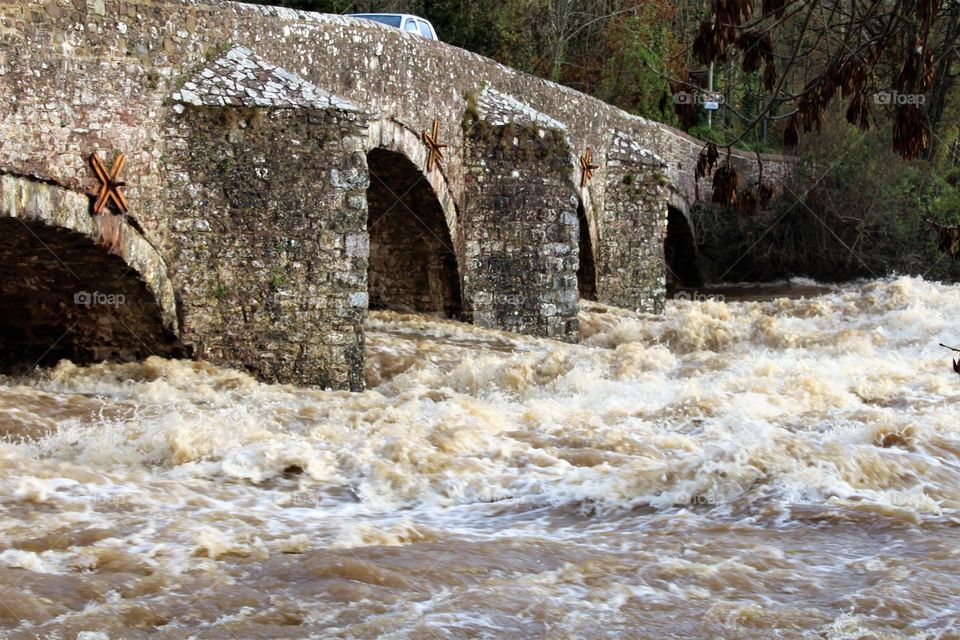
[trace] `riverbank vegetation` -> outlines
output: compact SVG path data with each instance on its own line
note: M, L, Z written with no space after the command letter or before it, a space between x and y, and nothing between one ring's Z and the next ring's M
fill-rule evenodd
M890 124L865 133L847 124L842 113L834 112L826 116L821 134L802 139L796 149L799 160L796 172L783 187L781 197L751 214L735 207L701 203L690 213L698 243L701 282L771 280L804 275L824 282L877 277L895 273L917 275L936 280L960 280L960 264L941 243L940 229L949 229L960 217L960 158L956 157L957 119L941 129L945 138L933 154L906 162L889 146Z

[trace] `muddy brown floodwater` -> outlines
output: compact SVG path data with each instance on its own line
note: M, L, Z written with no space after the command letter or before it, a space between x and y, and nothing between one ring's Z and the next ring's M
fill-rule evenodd
M368 392L354 394L261 384L243 374L199 363L161 360L80 368L68 363L26 379L0 379L0 637L99 640L154 638L626 639L701 638L943 639L960 637L960 382L939 342L960 343L960 287L900 278L805 292L805 297L781 297L797 289L671 301L661 317L587 303L581 315L584 343L572 346L411 315L377 312L369 320Z

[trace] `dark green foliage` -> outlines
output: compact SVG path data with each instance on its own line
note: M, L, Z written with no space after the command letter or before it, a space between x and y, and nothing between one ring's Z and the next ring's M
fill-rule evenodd
M903 162L889 146L889 130L879 130L863 133L834 117L825 122L823 135L808 140L799 150L804 157L778 203L770 210L749 218L732 210L701 205L693 213L701 253L714 280L735 281L769 280L793 276L805 276L828 281L899 274L922 275L929 279L956 280L960 275L960 263L945 256L937 247L937 237L928 221L949 225L960 223L960 166L947 154L935 159Z

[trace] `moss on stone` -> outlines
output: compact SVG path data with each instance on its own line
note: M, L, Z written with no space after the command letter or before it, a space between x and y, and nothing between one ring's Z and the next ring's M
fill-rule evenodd
M560 172L567 177L572 175L573 168L570 162L570 148L564 132L558 129L542 127L530 122L511 122L504 125L493 124L483 119L477 103L477 92L466 93L466 105L462 121L463 130L466 138L481 149L485 155L497 156L523 163L538 161L546 163L552 170Z

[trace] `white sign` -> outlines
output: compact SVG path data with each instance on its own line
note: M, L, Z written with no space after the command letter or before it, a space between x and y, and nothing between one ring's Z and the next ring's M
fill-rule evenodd
M704 108L707 110L718 110L719 108L719 102L715 101L705 101L704 104Z

